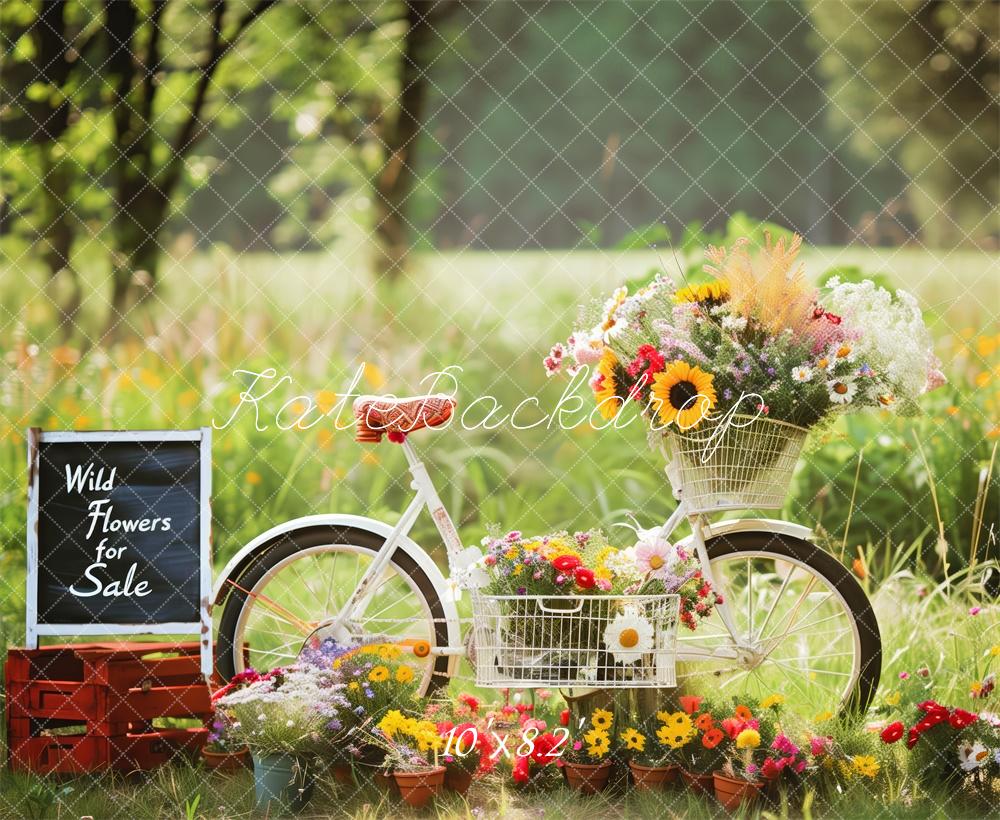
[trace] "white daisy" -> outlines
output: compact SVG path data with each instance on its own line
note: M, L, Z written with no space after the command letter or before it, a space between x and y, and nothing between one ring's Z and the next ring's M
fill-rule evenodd
M970 772L981 767L987 762L989 755L989 750L978 740L972 743L961 742L958 747L958 756L961 769L964 771Z
M635 607L626 607L604 630L604 644L617 663L630 664L639 661L642 655L652 651L654 630L652 624L646 619L639 615Z
M832 345L827 352L826 357L829 361L828 367L832 369L837 364L841 362L853 362L857 355L852 344L849 342L845 341L838 344Z
M856 383L849 381L833 379L827 381L828 393L830 401L835 404L849 404L853 399L857 390Z
M813 375L812 369L804 365L793 368L791 372L792 377L795 382L806 382L810 381Z

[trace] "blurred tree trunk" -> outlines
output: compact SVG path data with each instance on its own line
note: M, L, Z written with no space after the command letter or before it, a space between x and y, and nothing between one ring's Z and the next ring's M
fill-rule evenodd
M401 275L410 246L410 225L408 210L416 181L415 163L417 142L424 119L428 90L427 70L437 36L435 27L459 5L455 0L407 0L405 17L407 26L399 63L399 100L394 112L382 118L379 133L385 159L374 183L376 255L375 268L377 276L394 279Z

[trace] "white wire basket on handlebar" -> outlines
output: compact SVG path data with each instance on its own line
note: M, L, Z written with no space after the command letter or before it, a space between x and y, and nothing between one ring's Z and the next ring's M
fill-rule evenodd
M667 471L675 491L686 504L689 514L733 509L778 508L783 506L797 461L809 431L795 425L762 417L735 415L720 423L705 423L692 430L681 432L671 427L664 439L669 463Z
M474 591L473 600L476 685L487 687L533 687L544 686L609 688L670 687L676 686L676 647L679 607L679 595L587 595L573 596L487 595Z

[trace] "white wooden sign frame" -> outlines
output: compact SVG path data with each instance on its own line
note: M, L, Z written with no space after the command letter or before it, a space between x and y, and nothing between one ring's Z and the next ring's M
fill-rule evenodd
M35 427L27 432L29 481L27 527L26 647L37 649L39 637L65 635L199 635L202 671L206 681L210 679L213 669L211 599L212 582L211 555L211 428L204 427L194 430L76 431L42 431ZM38 569L39 553L38 532L39 510L39 444L64 442L200 442L200 617L198 621L187 623L182 622L130 624L60 624L38 623Z

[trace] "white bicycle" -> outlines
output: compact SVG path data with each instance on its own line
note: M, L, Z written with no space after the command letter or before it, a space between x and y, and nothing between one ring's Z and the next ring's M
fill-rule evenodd
M876 691L881 671L881 642L876 618L862 587L839 560L812 542L809 528L782 520L747 518L710 522L709 514L723 510L780 508L806 431L780 422L736 417L722 439L710 432L665 437L670 447L667 475L680 504L659 531L668 538L686 518L692 531L681 543L699 557L703 574L724 600L692 631L682 629L675 648L678 686L708 685L713 692L759 697L778 691L812 703L818 710L867 709ZM431 694L456 674L462 657L476 655L463 631L455 587L428 554L408 536L421 509L427 508L443 541L453 573L464 547L427 471L406 434L446 423L454 410L454 400L439 395L408 398L364 397L355 403L360 441L378 442L384 433L402 446L412 478L413 498L394 525L367 517L343 514L313 515L282 523L257 537L230 560L217 583L214 600L221 609L216 655L217 672L226 680L249 666L261 670L293 663L306 643L329 637L341 643L379 638L410 648L423 694Z

